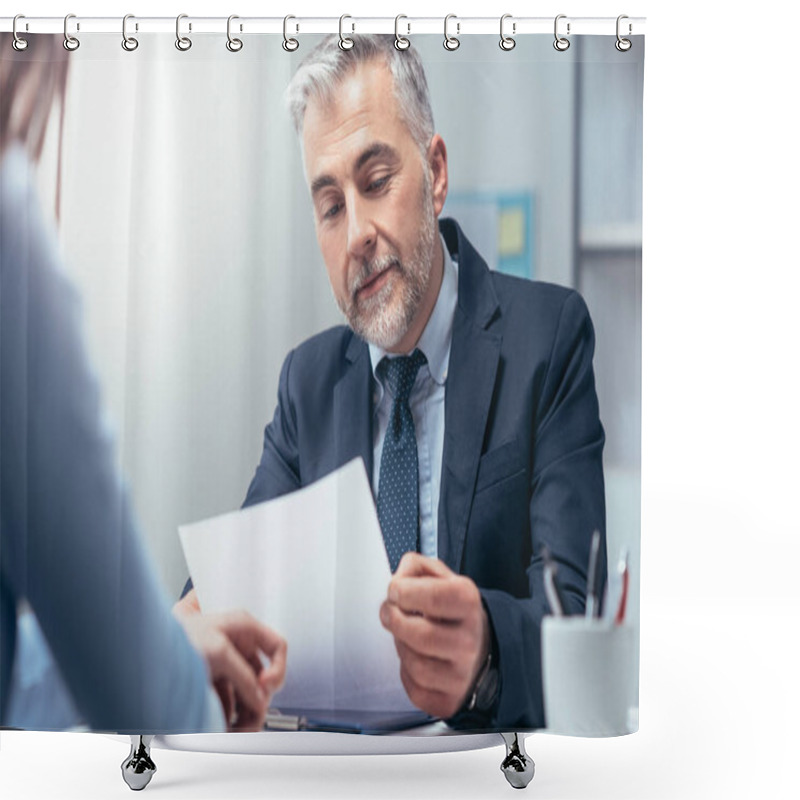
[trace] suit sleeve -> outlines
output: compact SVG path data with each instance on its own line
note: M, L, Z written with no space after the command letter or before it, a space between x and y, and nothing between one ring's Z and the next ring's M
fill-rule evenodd
M290 398L290 376L294 352L292 350L285 360L280 373L278 396L278 403L271 422L265 428L262 454L243 503L243 508L301 489L296 419L293 404ZM190 577L181 592L181 599L194 587Z
M285 360L281 370L278 393L278 403L272 420L265 428L262 455L242 506L247 507L295 491L301 487L300 474L300 464L295 411L291 398L291 373L294 351L291 351Z
M550 610L544 595L542 549L546 546L557 566L559 584L565 596L567 614L584 613L590 542L594 529L601 531L601 587L606 578L605 505L602 459L604 433L599 416L593 369L594 331L586 305L578 293L569 293L562 307L547 368L538 396L534 398L532 458L529 509L531 545L531 559L527 568L529 596L521 599L499 590L481 591L493 627L500 673L500 691L493 722L498 727L540 727L545 725L542 686L540 621Z

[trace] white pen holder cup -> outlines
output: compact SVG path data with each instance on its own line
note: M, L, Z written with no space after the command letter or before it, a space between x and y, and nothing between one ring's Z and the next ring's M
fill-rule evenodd
M638 691L635 629L627 625L614 625L606 621L578 616L557 617L547 616L542 621L542 665L546 731L559 734L594 737L616 736L635 732L638 728Z

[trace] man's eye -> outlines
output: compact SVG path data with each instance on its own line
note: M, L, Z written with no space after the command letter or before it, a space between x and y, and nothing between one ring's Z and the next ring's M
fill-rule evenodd
M341 207L339 203L330 206L323 214L323 218L330 219L334 217L339 211Z
M367 187L367 191L376 191L382 188L388 181L390 176L386 175L369 183Z

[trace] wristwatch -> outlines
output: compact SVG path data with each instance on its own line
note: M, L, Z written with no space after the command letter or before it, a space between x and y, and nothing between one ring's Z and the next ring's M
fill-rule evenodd
M481 713L486 714L491 711L497 698L499 683L499 676L497 667L493 662L493 656L491 648L479 672L471 693L468 698L463 710L468 713Z
M448 719L447 723L457 729L482 729L490 725L495 714L501 687L501 677L499 667L499 648L491 621L489 616L489 631L490 635L488 653L478 672L474 683L467 695L461 707L454 716Z

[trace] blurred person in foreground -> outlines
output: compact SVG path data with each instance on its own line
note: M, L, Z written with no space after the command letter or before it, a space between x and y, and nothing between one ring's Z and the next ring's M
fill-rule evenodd
M40 157L53 110L58 106L63 119L68 57L59 36L30 35L26 51L13 50L11 33L0 34L0 726L54 729L84 725L92 729L137 734L261 729L271 695L283 684L287 645L278 635L245 612L176 619L141 541L125 487L115 465L112 441L103 424L99 393L81 338L78 295L63 271L54 229L39 204L34 187L34 169Z

